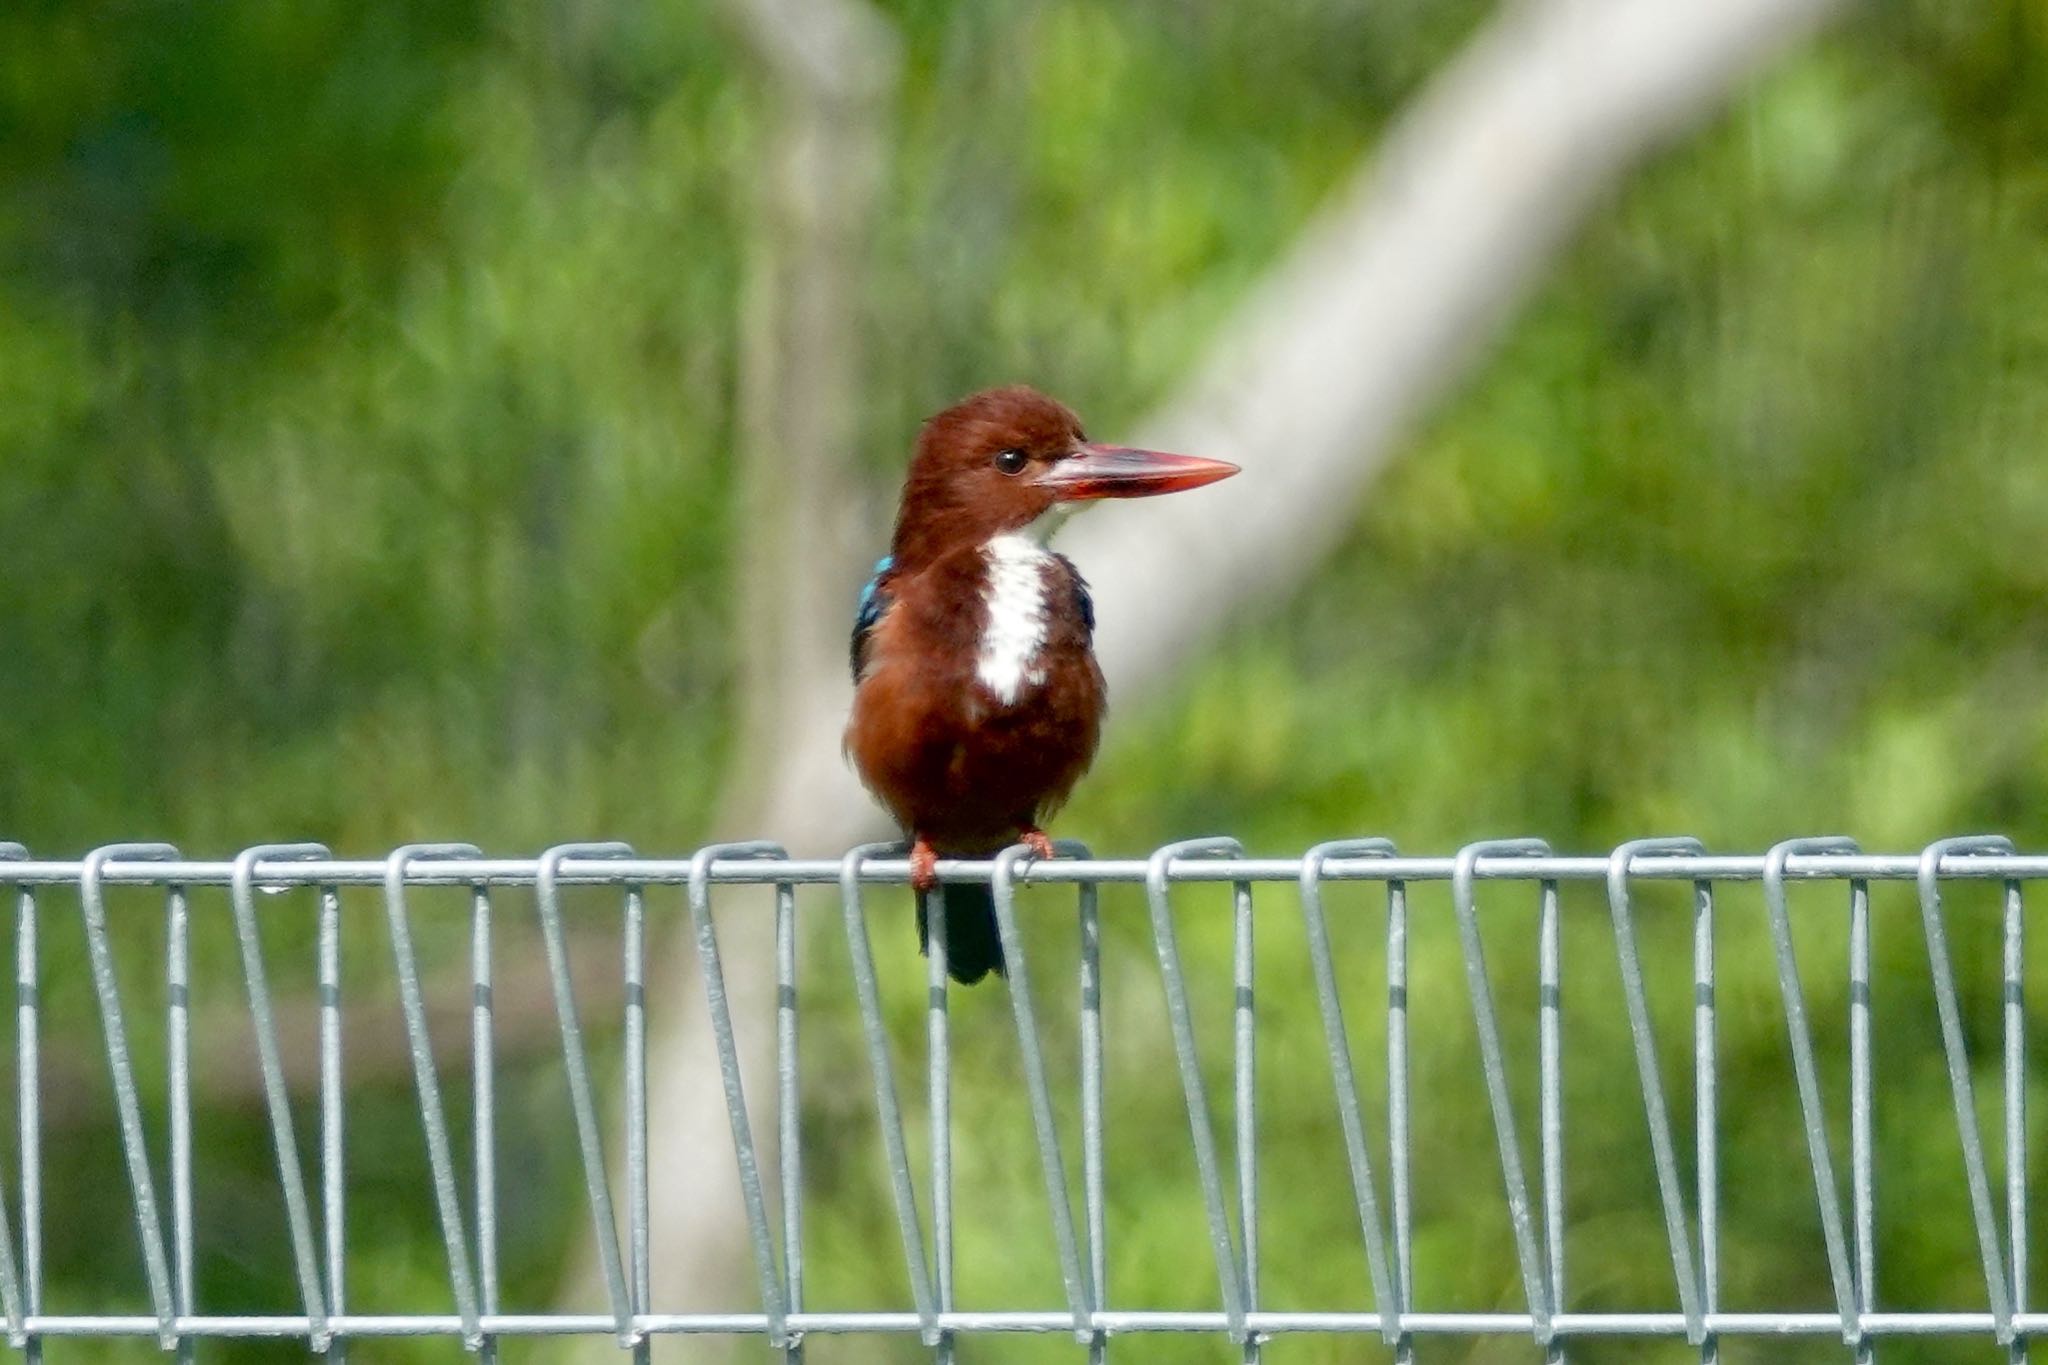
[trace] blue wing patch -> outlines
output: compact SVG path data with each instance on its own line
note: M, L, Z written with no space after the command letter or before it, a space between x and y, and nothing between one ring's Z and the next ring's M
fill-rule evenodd
M868 637L890 604L891 599L880 587L880 579L893 566L893 556L884 555L874 566L873 575L864 586L859 596L850 645L850 659L852 675L857 685L862 671L862 657Z
M1094 606L1087 582L1070 559L1063 555L1054 554L1054 558L1064 567L1071 581L1073 593L1072 607L1082 624L1085 632L1092 639L1096 624Z

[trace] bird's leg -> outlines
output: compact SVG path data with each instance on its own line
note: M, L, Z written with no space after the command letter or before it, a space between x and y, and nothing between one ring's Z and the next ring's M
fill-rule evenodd
M938 885L936 870L937 855L931 844L921 835L917 835L914 840L910 855L912 888L921 893L930 892Z
M1044 831L1035 826L1024 828L1019 837L1019 842L1027 846L1038 859L1050 860L1056 857L1052 841Z

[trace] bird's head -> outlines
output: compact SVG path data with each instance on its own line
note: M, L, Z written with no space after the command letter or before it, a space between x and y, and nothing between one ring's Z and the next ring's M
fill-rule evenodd
M980 543L1005 532L1047 535L1067 513L1092 500L1147 496L1200 487L1238 473L1238 466L1222 461L1089 442L1074 412L1031 387L1015 386L981 391L928 419L920 434L904 488L892 553L898 569L917 567L960 545Z

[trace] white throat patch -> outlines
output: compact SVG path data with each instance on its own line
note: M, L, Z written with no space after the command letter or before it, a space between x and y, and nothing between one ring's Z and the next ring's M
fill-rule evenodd
M1046 673L1038 659L1046 639L1048 621L1044 575L1052 557L1032 535L1013 533L995 536L983 547L989 570L983 597L987 619L977 659L977 677L1003 705L1014 704L1026 686L1042 685Z

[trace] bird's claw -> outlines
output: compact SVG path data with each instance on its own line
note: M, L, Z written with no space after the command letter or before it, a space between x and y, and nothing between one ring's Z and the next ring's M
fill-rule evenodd
M1020 835L1019 842L1028 847L1036 859L1051 860L1056 856L1052 840L1041 829L1033 828L1025 831Z
M930 892L938 885L936 870L937 854L930 844L921 836L914 841L910 855L911 873L911 887L921 893Z

